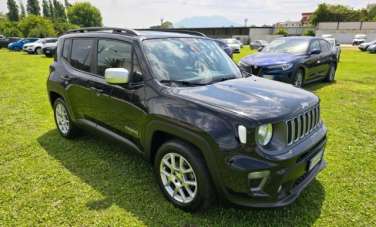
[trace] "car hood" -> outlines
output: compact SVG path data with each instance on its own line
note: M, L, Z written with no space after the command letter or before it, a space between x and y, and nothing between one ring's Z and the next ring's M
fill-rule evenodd
M206 86L192 87L181 87L172 89L173 95L189 100L194 101L199 104L203 104L229 112L261 123L265 122L278 121L294 116L298 113L312 106L316 105L319 101L318 97L312 93L295 87L291 85L253 76L248 78L230 80Z
M240 60L242 61L240 62L250 65L264 66L268 65L281 64L291 62L296 60L302 56L303 55L297 55L286 53L263 53L261 52L256 54L250 55Z
M24 47L34 46L36 44L34 43L28 43L24 44Z

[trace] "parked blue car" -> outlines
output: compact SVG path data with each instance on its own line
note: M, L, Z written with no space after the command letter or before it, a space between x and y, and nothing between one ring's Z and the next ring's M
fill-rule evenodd
M229 46L224 42L220 40L216 39L217 40L214 40L221 48L222 49L225 51L227 55L231 58L233 57L233 51L231 47Z
M8 49L16 51L18 51L22 50L23 46L27 43L31 43L36 41L39 39L37 38L26 38L24 39L19 40L16 42L11 43L8 45Z
M269 79L290 83L298 87L302 86L306 83L324 79L329 82L334 81L335 73L337 68L338 60L336 54L333 52L329 42L321 38L302 36L304 37L288 37L276 39L258 53L256 54L247 56L240 61L240 67L252 74Z

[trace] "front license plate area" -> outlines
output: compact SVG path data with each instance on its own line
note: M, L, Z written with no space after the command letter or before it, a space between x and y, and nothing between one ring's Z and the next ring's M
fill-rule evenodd
M314 167L318 165L322 159L323 153L323 151L321 151L315 155L308 163L308 171L311 171Z

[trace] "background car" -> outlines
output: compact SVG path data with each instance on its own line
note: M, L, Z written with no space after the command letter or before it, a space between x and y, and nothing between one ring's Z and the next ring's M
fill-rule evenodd
M43 55L44 53L46 57L51 57L55 55L57 47L57 42L53 42L55 43L48 43L44 44L42 49Z
M330 44L333 52L336 54L337 58L337 62L341 61L340 60L341 50L340 43L334 38L328 38L324 39L327 40Z
M42 51L44 45L48 43L55 43L57 42L57 38L43 38L31 43L28 43L23 46L23 50L28 53L31 54L40 54L44 53Z
M302 86L306 83L315 81L325 79L329 82L334 81L335 74L337 66L337 56L333 52L329 42L321 38L302 36L304 37L288 37L276 39L267 46L259 53L248 56L240 60L240 67L249 73L269 79L290 83L298 87Z
M367 51L368 47L372 46L372 45L376 44L376 40L369 42L365 42L359 45L358 48L362 51Z
M7 48L9 44L9 43L16 42L21 39L17 37L7 37L9 38L4 37L2 38L0 38L0 49L3 48Z
M376 44L369 46L367 50L371 53L376 53Z
M359 45L365 42L366 42L367 38L367 35L363 34L359 34L355 35L355 36L352 42L353 47L355 45Z
M254 40L256 41L252 41L250 44L250 48L253 49L259 50L261 47L261 49L265 47L267 44L268 46L268 42L264 40Z
M330 38L334 38L332 34L323 34L321 37L325 39Z
M230 47L224 42L220 40L216 39L217 40L214 40L221 48L222 49L226 52L226 54L232 58L233 56L233 51L231 47Z
M34 42L38 40L38 38L25 38L9 44L8 47L10 50L19 51L23 49L23 47L25 44Z
M228 46L232 48L233 53L240 53L241 45L240 45L238 40L230 38L231 39L224 39L220 40L222 41L228 45Z

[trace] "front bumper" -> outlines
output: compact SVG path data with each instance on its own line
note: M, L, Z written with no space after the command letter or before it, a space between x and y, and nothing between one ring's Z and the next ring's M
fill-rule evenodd
M326 128L322 125L309 137L305 139L289 150L289 152L282 157L276 157L272 160L261 155L248 156L243 153L235 153L225 157L226 164L221 169L224 199L232 204L247 207L260 207L260 208L285 206L295 201L303 190L313 181L318 173L327 165L323 158L326 141ZM313 168L310 168L312 161L317 157L321 157ZM260 151L254 151L256 154Z

